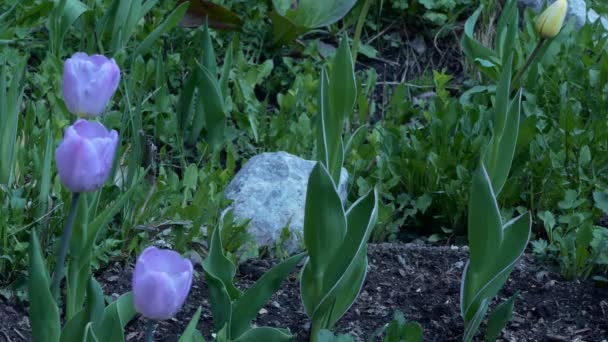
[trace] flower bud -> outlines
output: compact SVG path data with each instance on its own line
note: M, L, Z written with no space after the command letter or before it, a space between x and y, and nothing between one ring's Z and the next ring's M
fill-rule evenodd
M89 56L84 53L78 52L65 61L63 75L63 94L66 105L70 112L77 115L93 117L102 114L107 104L113 95L117 88L120 80L120 71L114 59L109 59L101 55L93 55Z
M560 31L564 22L568 8L568 4L567 0L556 0L553 4L546 8L536 20L535 26L536 30L542 38L552 38L556 36Z
M118 141L118 134L115 130L109 131L100 123L79 119L65 130L63 140L57 148L55 152L56 163L59 176L63 185L73 192L86 192L98 190L105 182L111 169Z
M182 307L191 287L193 272L193 266L189 259L182 258L176 251L159 249L155 247L147 247L137 259L133 276L133 297L135 309L145 317L155 320L165 320L174 316Z

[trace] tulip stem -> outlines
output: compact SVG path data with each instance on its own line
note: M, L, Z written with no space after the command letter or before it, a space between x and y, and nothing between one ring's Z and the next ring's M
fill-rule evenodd
M57 255L57 260L55 272L52 281L51 292L57 303L59 305L59 291L61 280L63 276L64 269L68 246L69 241L74 220L76 215L80 193L74 192L72 195L72 200L65 227L61 237L59 249Z
M153 341L153 337L156 325L156 322L153 320L149 319L146 324L145 337L144 341L147 342L151 342Z
M520 80L525 72L536 58L540 52L546 40L546 39L542 38L541 37L531 55L528 58L523 66L515 76L513 79L512 84L514 87L511 89L518 89Z

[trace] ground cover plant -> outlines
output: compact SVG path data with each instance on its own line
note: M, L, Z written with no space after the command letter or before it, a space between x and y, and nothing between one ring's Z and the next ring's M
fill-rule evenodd
M522 322L518 312L536 315L530 288L559 286L564 308L586 305L585 314L567 313L559 333L596 339L608 331L605 309L608 256L606 175L608 38L600 20L578 27L566 17L568 1L557 0L538 14L511 1L324 1L229 1L11 0L0 5L0 268L0 320L28 322L26 329L17 323L0 329L3 338L42 341L206 340L229 341L338 341L371 340L394 341L508 339ZM313 161L303 196L303 234L295 237L287 226L273 246L260 248L250 232L252 222L235 218L223 191L251 157L265 151L285 151ZM412 288L422 279L434 279L434 292L445 273L450 279L448 292L435 297ZM377 304L381 319L365 319L358 302ZM422 263L417 253L426 253L453 264L437 266ZM550 331L529 330L518 338L549 338ZM262 317L275 309L296 322ZM285 241L298 239L301 249L291 253ZM350 173L344 196L341 187L343 169ZM421 264L443 271L434 274L426 268L415 277ZM394 243L388 247L368 246L368 241ZM453 245L454 256L445 250L431 245ZM426 247L402 248L409 241ZM606 14L601 4L593 4L600 15ZM428 311L423 296L436 305Z

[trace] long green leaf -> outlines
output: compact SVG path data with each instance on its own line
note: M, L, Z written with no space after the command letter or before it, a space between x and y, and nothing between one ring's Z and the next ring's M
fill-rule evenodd
M333 61L331 72L329 93L331 106L331 114L340 116L342 122L351 116L355 103L357 93L353 62L350 49L348 45L348 38L344 37L341 41Z
M105 341L120 342L124 341L124 328L128 322L135 317L136 313L133 303L133 294L129 292L119 297L116 301L112 302L104 311L101 322L95 332L98 337L99 341Z
M485 297L481 302L478 308L475 312L470 321L465 320L465 332L463 338L463 342L471 342L478 330L480 325L484 318L488 308L488 301Z
M346 233L346 220L344 210L341 201L334 184L327 170L321 163L317 163L310 174L307 187L305 207L304 226L304 242L309 254L310 263L315 275L322 276L327 268L329 261L332 260L337 251L336 246L341 245ZM306 307L306 302L304 307L308 310L314 308Z
M234 288L233 280L236 273L236 267L224 254L221 239L221 227L218 227L212 231L211 244L209 249L209 253L206 259L204 260L202 265L205 272L212 275L224 284L231 300L235 300L241 296L241 292L235 287Z
M49 279L40 249L40 245L38 240L36 231L32 230L30 234L28 279L28 291L30 303L29 314L33 340L37 342L54 342L59 341L60 331L60 327L59 312L56 303L51 294Z
M182 334L178 342L204 342L204 339L198 330L195 329L199 321L202 310L202 307L199 307L193 316L191 320Z
M233 319L230 326L231 330L230 335L233 338L240 337L250 326L251 322L257 315L260 309L267 303L270 298L280 287L284 279L291 273L293 269L306 255L306 253L301 253L285 260L268 271L249 288L233 305Z
M517 296L517 292L516 294L510 297L507 301L503 302L497 306L489 317L487 325L485 339L487 342L491 342L495 341L499 337L501 332L508 323L511 320L514 302Z
M470 194L468 222L468 231L471 269L476 270L482 269L485 264L491 259L499 249L502 238L502 220L489 177L482 162L473 178L473 182Z
M147 52L151 47L154 42L163 34L167 32L173 28L182 18L185 14L189 6L189 2L184 2L169 14L169 16L156 28L144 39L134 51L132 56L134 58Z
M103 312L105 308L105 303L102 290L100 286L95 279L91 277L88 284L86 302L84 308L64 325L61 334L60 342L82 341L84 337L85 328L89 323L96 327L100 324L103 316Z
M498 196L507 180L515 152L518 135L520 120L521 96L522 92L520 90L517 95L510 104L506 117L506 123L503 131L501 135L494 135L490 141L489 146L493 146L486 153L484 157L484 162L489 176L492 181L492 185L495 195Z
M248 342L253 341L276 342L285 342L293 340L293 336L287 331L283 329L272 328L268 327L252 328L246 332L238 338L230 341L235 342Z
M224 100L216 76L212 75L204 66L199 65L198 73L199 75L199 83L198 90L199 98L202 108L202 118L204 118L206 133L206 138L209 144L215 147L219 146L224 140L224 130L226 123L226 119L224 109ZM193 127L190 143L195 145L200 129L196 130ZM194 122L201 119L200 115L199 118L195 118Z
M204 269L205 278L207 282L208 290L208 296L211 308L215 331L218 332L223 328L230 325L230 321L232 314L232 302L225 285L220 279Z
M334 182L339 185L340 176L343 160L343 148L341 139L343 128L343 121L341 115L331 111L330 90L330 83L325 68L323 68L321 74L318 102L319 113L317 115L317 160L321 162L328 170Z

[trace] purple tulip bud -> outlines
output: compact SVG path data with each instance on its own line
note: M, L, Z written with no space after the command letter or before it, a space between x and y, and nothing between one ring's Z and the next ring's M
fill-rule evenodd
M111 170L118 141L118 134L115 130L109 131L100 123L79 119L65 130L63 140L55 151L56 163L60 179L64 185L73 192L86 192L98 190L106 181Z
M92 117L102 114L109 100L110 100L117 88L120 80L120 70L114 59L109 59L102 55L93 55L89 56L85 53L79 52L66 60L64 64L63 81L63 94L66 105L70 112L77 115L82 115Z
M135 309L145 317L155 320L164 320L173 317L181 308L190 290L193 272L193 266L189 259L182 258L176 251L147 247L139 257L136 263L133 278L133 292Z

